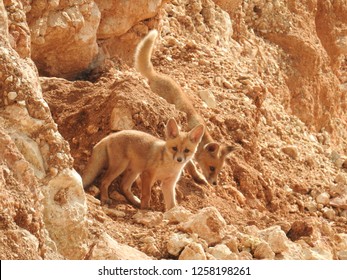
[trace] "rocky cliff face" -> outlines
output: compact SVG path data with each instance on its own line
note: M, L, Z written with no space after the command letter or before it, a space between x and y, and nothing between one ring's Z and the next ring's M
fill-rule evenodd
M157 258L194 259L347 259L347 165L346 154L347 34L347 1L270 1L176 0L172 1L142 0L131 6L123 1L35 1L5 0L0 2L0 197L0 259L134 259ZM79 174L84 168L93 145L112 130L138 129L163 138L163 125L169 117L175 117L185 129L186 116L150 91L145 81L132 67L133 51L140 38L153 28L160 29L160 37L156 44L153 60L156 69L178 81L206 122L213 138L239 147L227 161L218 187L195 185L187 174L183 175L177 186L180 207L164 214L160 188L155 187L152 196L152 211L142 212L130 205L118 191L118 181L110 188L114 203L110 208L100 207L95 187L84 193Z

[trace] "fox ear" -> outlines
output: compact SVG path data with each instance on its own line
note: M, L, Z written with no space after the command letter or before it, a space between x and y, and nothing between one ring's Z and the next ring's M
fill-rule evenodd
M230 153L235 150L235 147L230 145L225 145L222 147L221 154L223 157L224 157L228 155Z
M189 132L189 139L194 143L198 143L200 142L205 130L204 126L201 124L202 125L198 125Z
M166 126L166 136L168 139L175 138L179 135L179 128L174 118L170 118Z
M215 142L211 142L211 143L206 144L204 147L205 150L211 154L217 154L220 146L219 144Z

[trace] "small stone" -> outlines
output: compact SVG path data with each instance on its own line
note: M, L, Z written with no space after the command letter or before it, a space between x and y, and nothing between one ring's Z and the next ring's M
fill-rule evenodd
M224 236L225 232L224 231L226 224L224 219L215 207L207 207L202 209L196 214L191 217L187 222L181 225L180 229L187 232L195 233L201 238L207 241L208 245L215 244L220 242Z
M205 260L207 259L203 248L201 244L194 242L192 242L186 246L182 252L179 257L179 260Z
M223 242L232 252L237 253L238 253L238 241L236 237L231 236L227 236L223 241Z
M345 185L346 184L341 184L337 183L339 184L332 184L329 189L329 194L333 197L340 196L346 194L347 194L347 184Z
M159 212L145 211L139 211L131 218L137 223L142 224L148 227L153 227L161 223L163 219L163 213Z
M106 215L113 217L122 218L123 218L127 215L126 214L125 212L110 208L106 207L103 207L103 209Z
M132 117L132 113L131 113L130 109L123 107L115 107L112 111L110 119L110 129L113 131L119 131L123 130L132 129L134 128L135 124Z
M217 104L215 98L215 96L213 94L210 90L201 90L200 92L199 90L199 95L202 100L206 103L208 107L213 108L215 108Z
M324 192L320 194L316 197L316 202L319 204L325 205L324 206L329 204L330 200L330 195L326 192Z
M174 256L178 256L185 246L189 244L194 241L186 234L174 233L170 236L170 237L167 244L167 248L169 253Z
M286 250L288 249L288 245L289 241L286 235L282 230L280 226L273 226L271 227L263 230L259 232L259 236L261 237L267 242L274 253L281 253Z
M161 254L159 250L156 245L156 241L154 237L150 236L147 236L141 240L143 243L141 247L141 250L147 254L152 256L159 257L161 256Z
M330 205L334 207L342 209L347 210L347 193L346 195L339 197L334 198L330 200Z
M347 210L343 210L340 214L340 216L346 219L347 219Z
M168 47L173 47L179 45L179 43L177 39L171 36L166 36L165 39Z
M343 174L339 173L335 178L334 181L336 184L340 184L343 185L347 184L347 180L345 176Z
M233 260L238 259L237 255L230 250L225 244L217 244L217 245L213 247L209 247L207 250L207 253L211 254L215 259L220 260Z
M177 206L173 208L172 208L164 213L164 219L169 221L171 223L175 224L188 221L189 217L193 216L192 215L192 213L188 210L186 209L182 206Z
M299 157L299 153L297 147L295 146L286 146L281 149L283 153L287 154L289 156L293 159L297 159Z
M9 92L8 95L8 99L11 100L15 100L17 97L17 93L15 92Z
M253 260L252 254L246 251L243 251L239 253L238 256L240 260Z
M222 87L223 86L222 79L220 76L216 76L218 77L215 77L215 80L218 86Z
M274 259L275 255L275 254L272 250L269 244L265 242L261 242L256 248L254 252L253 256L258 259L266 259L270 260Z
M315 201L311 200L304 203L304 208L308 210L308 211L312 213L317 211L317 203Z
M86 130L87 134L92 135L98 132L98 127L92 124L92 125L87 126Z
M225 80L224 79L223 84L224 88L229 89L233 89L234 87L233 86L229 81Z
M334 210L330 208L325 207L321 210L322 212L324 217L329 219L332 220L335 218L336 214Z

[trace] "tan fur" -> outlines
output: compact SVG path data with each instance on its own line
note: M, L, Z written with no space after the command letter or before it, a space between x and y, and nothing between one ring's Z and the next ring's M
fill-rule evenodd
M108 189L111 184L119 175L123 174L121 188L124 194L131 203L144 209L150 208L151 188L156 181L161 181L164 199L167 210L176 205L175 190L175 186L185 165L194 155L204 132L204 125L198 125L189 132L180 132L180 131L174 119L170 119L167 124L166 129L166 141L157 138L149 134L143 132L132 130L126 130L109 135L96 144L94 148L90 159L82 177L84 188L93 182L93 181L103 168L107 168L106 172L102 180L100 189L101 193L101 203L104 204L109 202ZM134 182L140 175L141 181L141 202L131 191L131 187Z
M177 109L186 113L188 121L188 127L191 128L199 124L205 125L204 121L196 111L189 99L178 84L170 77L155 71L152 64L151 59L154 44L158 34L158 30L151 30L138 45L135 54L135 67L143 76L147 78L151 89L154 92L165 99L170 103L175 105ZM201 142L195 155L195 158L208 182L216 185L218 177L224 163L226 156L233 150L233 146L222 144L215 142L207 130L206 130ZM197 170L192 160L187 165L187 169L197 183L202 183L206 181Z

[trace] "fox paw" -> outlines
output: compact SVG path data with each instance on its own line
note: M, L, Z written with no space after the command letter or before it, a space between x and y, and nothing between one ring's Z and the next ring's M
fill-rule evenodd
M112 202L112 200L108 198L106 199L101 199L100 202L101 206L108 205L110 205Z

